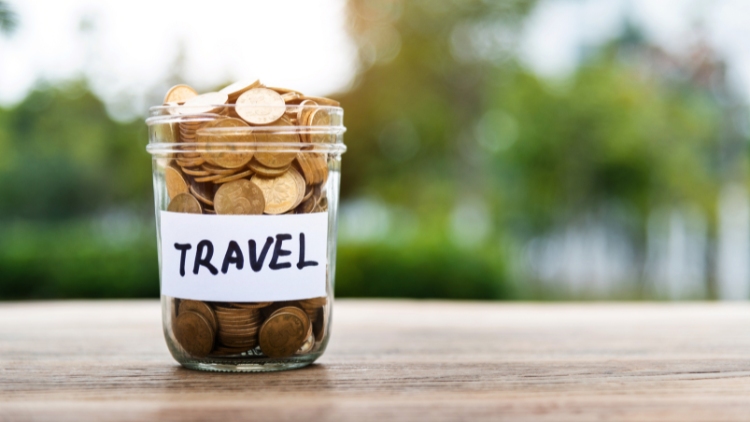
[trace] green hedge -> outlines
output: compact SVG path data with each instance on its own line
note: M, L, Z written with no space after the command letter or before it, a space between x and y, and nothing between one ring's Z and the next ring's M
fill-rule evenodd
M126 230L118 235L107 234L93 226L80 224L48 226L34 224L0 229L0 300L70 298L133 298L158 297L159 291L156 244L152 229ZM504 280L504 268L500 260L490 252L464 250L448 245L416 243L398 246L382 244L345 244L339 246L336 295L340 297L389 297L479 299L498 299L511 297L511 292Z

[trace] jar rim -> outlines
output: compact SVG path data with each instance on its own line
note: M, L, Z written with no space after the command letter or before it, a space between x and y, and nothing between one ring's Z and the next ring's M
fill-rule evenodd
M208 154L223 153L232 153L239 154L246 153L250 149L257 151L277 153L312 153L343 154L347 149L346 145L342 142L331 143L279 142L246 142L242 143L236 142L185 143L180 142L178 143L151 143L146 146L146 150L152 155L162 155L184 153L204 153Z

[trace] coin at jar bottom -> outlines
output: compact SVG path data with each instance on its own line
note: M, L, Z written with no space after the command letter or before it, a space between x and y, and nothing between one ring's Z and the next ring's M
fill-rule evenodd
M205 302L193 300L186 300L184 299L180 301L179 310L178 314L190 311L195 312L199 314L205 318L209 323L214 331L215 332L218 327L217 319L211 307L207 304Z
M214 345L215 334L209 322L201 315L196 312L190 311L178 314L176 321L174 335L179 344L191 355L197 357L205 357L210 353Z
M309 323L306 315L300 309L299 313L295 312L285 311L286 308L282 308L267 319L264 323L259 333L259 341L261 349L265 355L271 358L280 358L294 355L304 343L307 338Z

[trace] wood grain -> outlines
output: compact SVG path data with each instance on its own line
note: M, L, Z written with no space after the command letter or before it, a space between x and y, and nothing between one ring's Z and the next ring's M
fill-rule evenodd
M302 370L264 374L220 374L183 370L170 358L162 337L159 307L155 301L0 303L0 421L33 420L163 420L167 421L236 420L328 421L391 420L530 420L553 421L634 420L641 421L750 420L750 306L741 304L522 304L340 300L335 303L333 335L329 348L319 363Z

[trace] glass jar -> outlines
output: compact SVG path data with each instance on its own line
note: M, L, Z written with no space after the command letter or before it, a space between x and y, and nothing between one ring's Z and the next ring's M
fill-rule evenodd
M341 155L346 149L343 143L343 109L331 106L286 105L284 115L269 125L252 125L241 119L234 103L211 106L161 105L150 109L148 150L152 156L164 335L171 354L185 368L214 371L259 372L300 368L313 362L324 352L330 333L335 272L337 217ZM241 114L253 114L252 105L244 105ZM259 114L268 111L257 105Z

